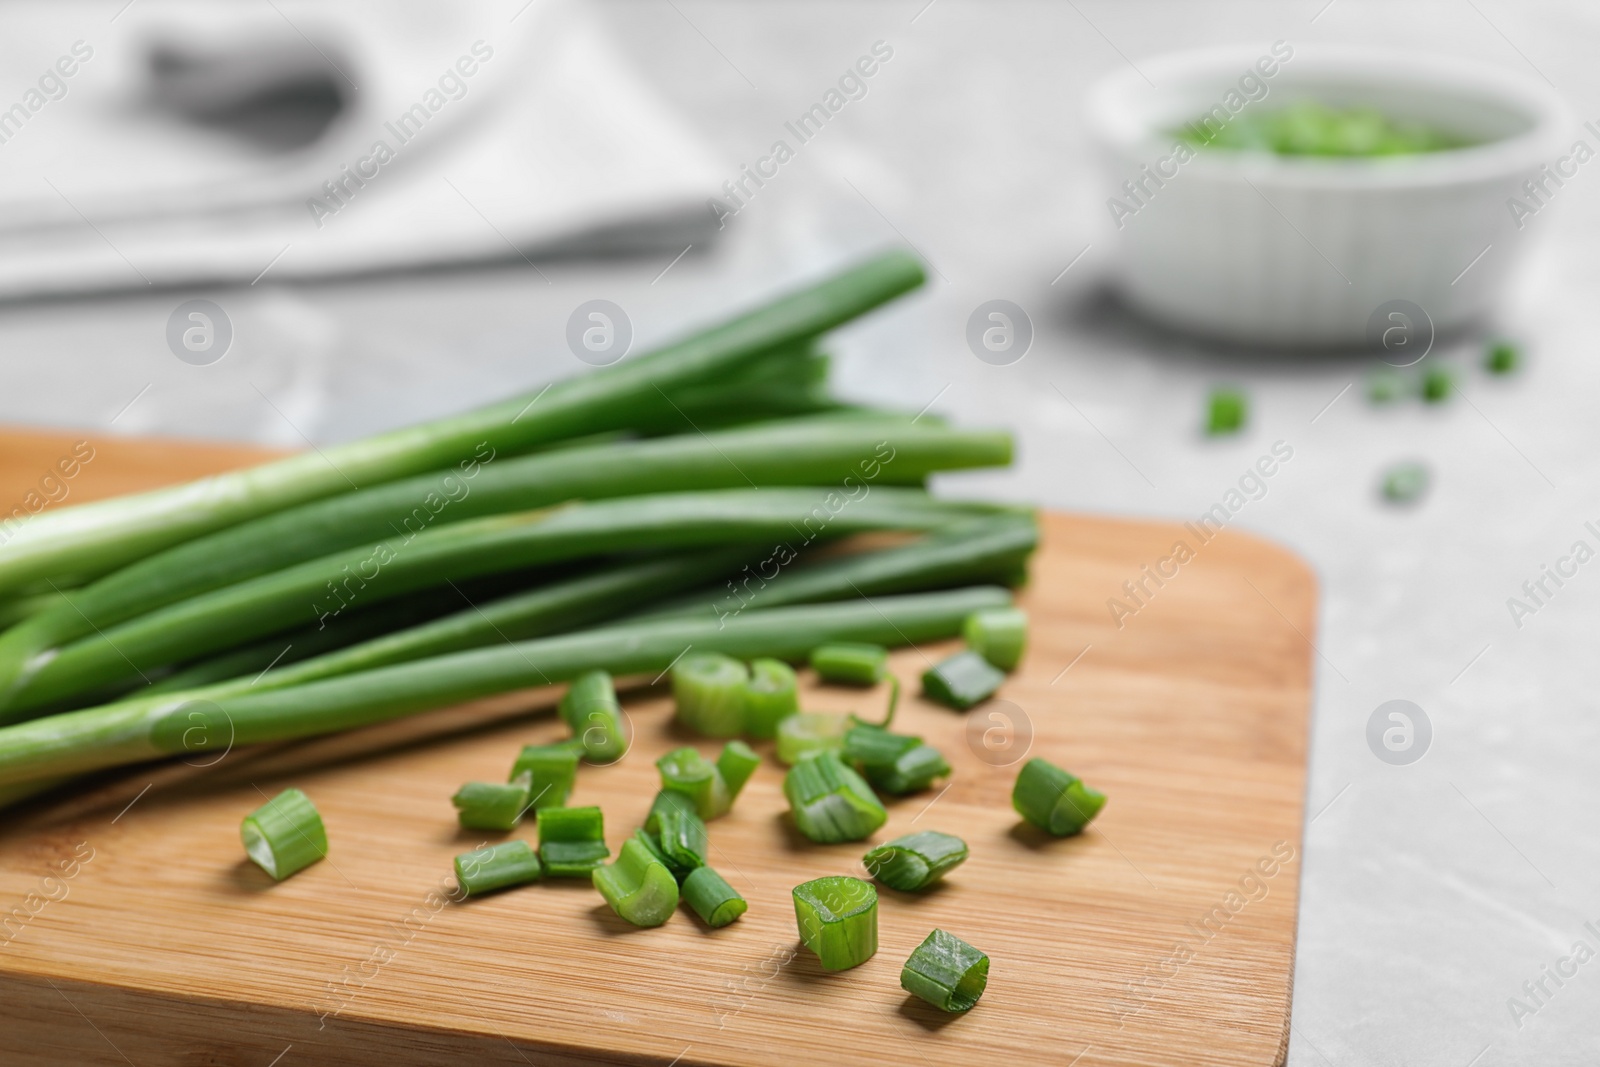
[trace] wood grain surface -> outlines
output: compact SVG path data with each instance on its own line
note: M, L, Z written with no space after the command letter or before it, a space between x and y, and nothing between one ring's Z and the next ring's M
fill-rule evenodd
M552 881L469 903L448 903L451 857L484 839L457 831L449 796L466 779L499 779L523 744L564 737L551 690L520 693L340 737L233 753L213 767L148 766L7 814L0 829L0 977L5 1064L259 1065L880 1064L1272 1065L1284 1060L1296 920L1315 584L1305 565L1281 549L1229 530L1204 543L1182 526L1048 514L1025 603L1033 618L1031 649L996 701L964 715L907 698L896 727L925 735L955 766L948 787L888 802L891 818L874 842L923 828L963 835L972 856L942 887L918 897L880 889L880 952L859 969L827 975L798 943L789 890L804 879L856 871L867 845L812 846L790 828L776 762L760 767L732 814L712 824L712 862L751 903L740 922L711 932L684 909L661 929L636 931L615 917L586 881ZM573 802L602 806L614 850L643 818L658 784L653 759L689 739L672 729L667 695L644 679L624 696L635 747L618 765L582 769ZM94 439L95 456L71 481L67 504L225 469L262 455L238 448ZM237 839L240 817L289 784L305 789L324 813L330 858L277 886L246 860ZM992 957L988 992L970 1014L946 1017L900 990L901 963L934 926L961 936ZM1110 794L1105 811L1083 836L1056 841L1019 822L1008 795L1024 752L1054 760ZM0 500L21 503L78 435L0 433ZM1195 555L1118 627L1106 603L1182 539ZM819 687L803 675L808 708L876 712L883 695ZM955 645L897 651L892 665L913 695L920 671Z

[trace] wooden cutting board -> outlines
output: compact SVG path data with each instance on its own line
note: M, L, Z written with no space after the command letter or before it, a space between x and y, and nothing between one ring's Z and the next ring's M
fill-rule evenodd
M1203 544L1183 526L1048 514L1025 603L1033 618L1031 650L996 702L963 715L908 698L896 726L937 744L955 767L947 788L889 802L890 820L875 841L930 828L964 836L972 856L941 888L917 897L881 890L879 954L857 970L827 975L798 943L789 889L809 878L855 870L866 845L812 846L788 826L778 764L764 763L730 815L712 824L713 862L751 904L737 924L710 932L685 910L658 930L635 930L614 917L587 882L551 882L464 904L445 902L452 856L483 840L457 831L448 797L462 781L501 776L522 744L563 737L551 691L527 692L336 738L236 753L209 769L168 764L111 777L87 792L5 815L0 841L0 1004L6 1005L5 1063L17 1065L584 1064L843 1064L1270 1065L1284 1062L1296 922L1315 584L1304 563L1279 548L1230 530ZM602 805L613 850L642 819L658 784L653 759L680 743L664 692L643 687L623 697L635 731L634 751L616 766L583 769L573 802ZM68 503L197 476L261 457L241 448L101 439L69 485ZM320 805L332 845L328 860L277 886L246 861L237 838L240 817L291 784ZM1082 837L1055 841L1019 822L1008 799L1023 752L1055 760L1110 794L1106 810ZM943 1016L900 990L900 964L934 926L955 933L991 955L989 990L967 1016ZM0 434L0 501L21 501L74 445L73 434ZM1118 626L1107 603L1182 540L1195 554ZM876 712L882 694L819 688L806 678L808 708ZM912 694L922 669L954 645L898 651L893 666Z

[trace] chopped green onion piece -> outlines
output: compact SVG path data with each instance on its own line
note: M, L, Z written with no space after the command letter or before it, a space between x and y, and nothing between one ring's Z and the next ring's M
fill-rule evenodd
M820 646L811 652L810 665L824 682L867 686L875 685L887 675L888 650L880 645L861 643L833 643Z
M654 856L647 846L635 838L624 842L616 863L597 867L591 873L592 882L616 914L635 926L652 927L661 925L669 918L679 902L679 886L669 869Z
M1382 483L1382 495L1391 502L1402 504L1416 503L1426 492L1430 483L1430 476L1427 466L1415 463L1401 463L1390 468L1385 472Z
M651 854L671 872L674 878L680 885L695 868L691 866L687 867L676 863L666 853L662 846L658 835L643 828L635 829L633 838L649 850Z
M1230 434L1241 430L1247 420L1248 408L1247 398L1243 392L1230 389L1217 389L1212 392L1209 399L1207 433L1213 435Z
M877 892L870 883L849 876L829 876L806 882L792 890L798 929L802 942L817 955L823 968L830 971L843 970L862 964L874 955L878 946Z
M695 812L691 800L682 794L663 790L657 796L647 819L645 831L653 836L668 866L681 881L691 871L705 864L708 850L708 833L705 823Z
M924 742L902 754L891 768L874 777L878 787L893 795L903 795L921 791L929 787L935 779L949 776L952 768L939 750Z
M897 890L914 891L924 889L938 880L948 871L966 860L968 856L968 846L960 837L935 831L924 831L900 837L870 850L863 859L864 867L877 880Z
M683 897L700 918L708 925L714 928L720 928L734 921L748 909L747 901L710 867L703 866L691 872L683 884Z
M1397 372L1390 370L1380 370L1372 374L1368 383L1368 399L1375 404L1387 404L1399 400L1407 391L1404 379Z
M817 843L834 843L865 839L887 821L887 813L869 785L844 763L836 751L826 750L801 760L785 776L784 788L796 825L807 838Z
M800 713L781 720L778 728L776 750L779 761L792 766L807 756L827 749L839 747L850 723L844 716L820 713Z
M724 654L708 652L684 655L672 669L672 681L678 720L703 735L714 737L735 737L743 731L743 707L749 671L742 662Z
M1437 403L1446 400L1454 386L1454 379L1449 369L1442 366L1434 366L1424 372L1421 385L1422 398L1429 403Z
M865 768L890 766L904 753L917 745L921 739L916 737L893 733L872 724L859 724L853 726L845 733L840 753L847 762Z
M1486 367L1492 374L1510 374L1519 367L1521 360L1520 348L1508 341L1498 341L1489 348L1486 358Z
M716 767L726 786L730 805L735 800L760 763L760 757L742 740L734 740L725 745L717 761Z
M529 805L531 775L525 771L507 784L473 782L465 783L451 799L457 809L460 824L463 828L506 831L515 828Z
M988 956L959 938L935 928L906 961L901 974L901 984L904 989L945 1012L963 1012L973 1008L986 988L989 966Z
M514 781L525 774L529 777L529 803L533 809L540 812L565 805L574 786L580 750L570 744L526 745L513 766L508 780Z
M925 672L922 677L924 692L928 698L958 710L966 710L990 698L1005 680L1005 676L978 653L969 649L953 655Z
M750 662L750 677L745 686L743 710L744 731L751 736L762 739L770 739L776 736L779 723L785 718L798 712L798 684L795 672L788 664L776 659L758 659Z
M241 824L241 840L249 857L275 880L280 881L325 857L328 847L325 828L319 813L308 797L299 789L288 788L244 818Z
M968 617L963 628L963 634L969 646L995 667L1008 672L1015 669L1021 658L1026 645L1028 622L1027 614L1018 608L1003 608L978 612Z
M643 844L658 861L673 871L675 877L681 882L687 871L679 871L670 860L663 849L657 834L646 828L641 827L636 829L633 836Z
M877 726L862 724L853 727L846 733L841 753L847 763L857 766L875 789L895 795L902 795L926 789L934 779L948 775L952 769L940 752L917 737L891 733Z
M693 802L697 814L705 821L724 815L731 806L730 793L726 782L716 765L709 762L695 748L686 746L667 753L656 761L663 789L683 794Z
M611 855L604 839L603 817L600 807L551 808L540 812L538 820L539 840L539 856L546 874L552 876L585 876Z
M1013 792L1013 806L1030 823L1056 836L1065 836L1079 833L1094 819L1106 802L1106 795L1090 787L1073 775L1041 758L1033 758L1026 763L1017 777Z
M611 763L621 758L628 746L622 711L610 674L600 669L582 675L574 680L559 706L559 713L583 748L589 759L597 763Z
M543 868L538 855L525 840L514 840L457 855L454 862L457 881L465 896L472 897L535 881L542 875Z

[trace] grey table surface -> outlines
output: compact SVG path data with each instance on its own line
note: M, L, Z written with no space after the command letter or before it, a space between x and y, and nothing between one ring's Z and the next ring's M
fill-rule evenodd
M1017 427L1021 460L1011 472L949 479L951 489L1086 511L1188 519L1212 505L1275 440L1295 453L1236 521L1310 559L1323 583L1290 1064L1474 1065L1600 1063L1600 962L1556 983L1545 975L1580 942L1600 949L1600 917L1595 635L1600 621L1600 566L1582 568L1518 626L1506 602L1579 540L1600 543L1583 525L1600 517L1592 314L1600 179L1587 172L1568 186L1496 327L1526 344L1526 371L1503 381L1480 371L1476 337L1441 346L1433 357L1459 367L1462 394L1446 405L1372 408L1361 390L1370 359L1232 352L1141 327L1102 294L1109 235L1077 109L1089 82L1138 58L1192 45L1350 42L1470 56L1547 78L1587 117L1600 111L1600 7L1573 0L1202 2L963 3L951 0L860 3L615 0L603 15L629 55L720 153L732 178L878 40L894 52L857 99L751 200L713 247L668 260L544 264L545 279L519 262L491 269L306 287L259 286L214 294L236 325L235 351L208 368L178 362L164 344L165 318L185 292L0 309L0 420L112 434L161 433L295 446L341 440L463 407L580 369L561 341L568 312L594 296L621 303L645 341L870 247L909 242L938 272L925 294L840 336L838 377L847 394ZM968 314L994 296L1023 305L1038 330L1028 357L1008 368L980 364L962 338ZM1369 715L1391 698L1415 701L1434 727L1426 757L1403 767L1379 761L1366 743ZM1214 442L1198 432L1204 396L1219 380L1245 384L1255 403L1248 433ZM1431 494L1415 509L1385 507L1376 493L1381 470L1400 459L1423 460L1436 474Z

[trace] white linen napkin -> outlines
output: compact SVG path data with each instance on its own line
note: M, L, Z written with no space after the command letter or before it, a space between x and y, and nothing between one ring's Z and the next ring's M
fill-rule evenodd
M186 0L116 0L81 6L27 1L0 7L0 62L23 88L0 98L0 298L359 274L492 260L528 260L560 252L678 249L708 239L716 224L705 203L721 178L714 160L694 135L635 78L583 6L563 0L281 0L249 6Z

